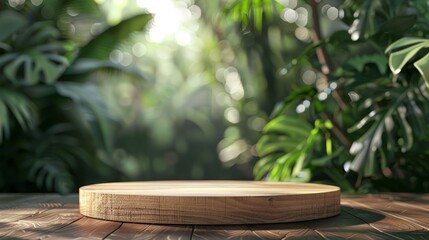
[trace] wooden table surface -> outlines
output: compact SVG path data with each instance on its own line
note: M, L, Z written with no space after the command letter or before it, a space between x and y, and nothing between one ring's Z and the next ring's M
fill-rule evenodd
M100 220L84 217L78 211L78 195L70 195L64 196L52 194L0 194L0 239L141 239L265 239L429 239L429 195L401 194L382 194L376 195L342 196L341 215L325 219L295 223L260 225L211 226L173 225L154 225L116 222Z

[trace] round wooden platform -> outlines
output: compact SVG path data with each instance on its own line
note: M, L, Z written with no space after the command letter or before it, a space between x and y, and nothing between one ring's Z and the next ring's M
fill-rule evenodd
M100 219L129 222L165 224L199 224L203 225L236 224L255 224L302 221L330 217L340 213L340 191L339 187L318 184L273 182L246 181L149 181L147 182L133 182L107 183L84 186L80 188L79 195L80 213L86 216Z

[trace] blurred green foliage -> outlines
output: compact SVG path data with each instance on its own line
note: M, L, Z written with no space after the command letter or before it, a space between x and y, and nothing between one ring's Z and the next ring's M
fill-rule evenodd
M223 178L236 179L251 178L249 166L244 166L243 170L228 168L218 160L216 146L223 136L223 108L213 104L216 95L226 92L208 69L217 62L218 46L211 39L210 30L203 30L199 48L179 48L177 42L161 42L147 41L148 33L141 31L153 17L135 1L58 1L54 0L34 1L3 1L0 6L0 115L0 190L8 192L54 191L64 193L76 191L79 186L95 182L108 181L170 179L216 179ZM192 6L197 14L199 8L195 5L184 6L171 4L162 8L169 11ZM205 51L213 51L212 56L201 54ZM194 22L194 30L199 28Z
M427 67L429 60L426 54L428 32L427 13L429 6L426 1L346 1L342 3L335 1L309 1L299 1L293 8L287 7L282 12L286 21L290 20L288 14L293 16L298 8L306 8L312 15L310 31L312 37L303 53L297 56L286 65L287 69L303 69L302 82L289 93L284 101L279 104L272 114L272 118L265 127L262 136L256 146L261 157L254 169L256 178L280 181L313 181L330 182L339 186L346 192L403 191L425 192L429 190L429 182L426 177L429 170L428 153L424 147L428 142L427 120L428 116L428 90L425 83L428 76ZM255 34L264 34L255 27ZM326 20L330 21L328 26Z
M261 0L247 1L93 0L9 0L0 3L0 191L42 191L71 192L85 184L103 181L174 179L260 179L276 181L324 182L338 185L346 192L402 191L424 192L429 190L427 153L429 108L428 79L428 1L363 0L355 1L323 0Z
M89 1L44 1L44 5L36 6L29 1L21 3L10 1L1 3L0 19L1 35L0 70L0 132L1 136L0 155L0 188L4 191L54 191L64 193L72 191L90 174L101 170L94 149L101 149L106 152L111 152L109 131L111 118L97 86L88 82L89 75L102 69L113 69L123 74L135 75L139 71L106 61L106 56L103 52L107 54L134 31L142 29L152 17L147 14L141 14L125 20L114 26L108 26L98 35L89 37L83 42L74 41L66 36L57 26L65 9L97 11L96 3Z

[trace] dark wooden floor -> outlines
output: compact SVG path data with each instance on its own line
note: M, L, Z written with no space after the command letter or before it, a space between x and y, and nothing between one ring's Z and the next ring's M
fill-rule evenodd
M429 239L429 195L396 194L353 196L342 196L342 213L336 217L320 220L295 223L263 225L215 226L180 226L139 224L105 221L84 217L79 213L77 195L60 196L56 195L0 194L0 239L146 239Z

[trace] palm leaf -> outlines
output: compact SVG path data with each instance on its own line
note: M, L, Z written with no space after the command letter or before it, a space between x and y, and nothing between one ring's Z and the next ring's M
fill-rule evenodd
M76 105L82 116L84 121L88 126L96 138L100 147L102 147L110 153L112 150L112 133L111 122L113 118L112 114L108 111L107 106L98 89L95 85L87 84L82 84L70 82L59 82L55 84L57 93L72 100Z
M15 119L15 120L23 130L27 130L31 129L35 126L36 122L35 113L36 113L35 108L32 102L26 97L22 94L12 90L8 89L0 89L0 143L2 142L3 136L7 138L9 137L12 128L11 123L11 119Z
M123 21L116 25L107 29L103 32L94 38L90 40L87 44L80 49L79 58L87 58L104 59L108 59L111 51L118 47L119 44L130 36L130 34L136 31L142 30L153 17L149 14L139 14Z

